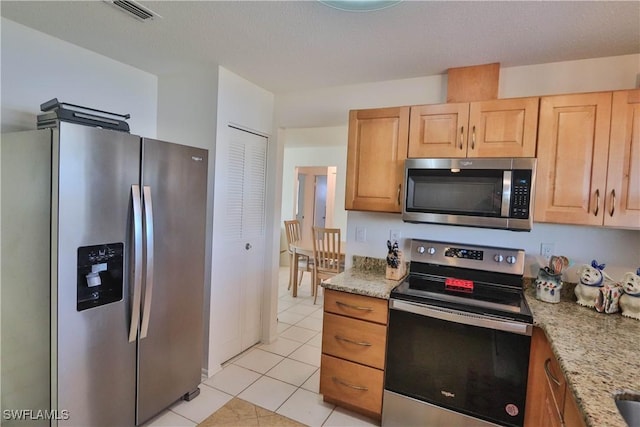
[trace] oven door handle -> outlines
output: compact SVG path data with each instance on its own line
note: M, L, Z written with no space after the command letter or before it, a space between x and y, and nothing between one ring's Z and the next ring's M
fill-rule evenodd
M457 323L480 327L523 335L532 336L532 325L524 323L498 319L488 317L471 313L466 313L454 310L392 299L390 299L389 309L408 312L424 316Z

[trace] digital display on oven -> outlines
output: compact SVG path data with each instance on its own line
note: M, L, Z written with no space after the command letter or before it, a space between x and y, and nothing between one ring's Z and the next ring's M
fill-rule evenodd
M461 248L450 247L446 249L444 253L445 257L458 258L470 259L475 260L483 260L484 251L478 250L473 250Z

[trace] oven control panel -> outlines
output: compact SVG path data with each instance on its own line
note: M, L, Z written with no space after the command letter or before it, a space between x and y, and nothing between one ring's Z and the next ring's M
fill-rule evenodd
M411 261L432 264L444 265L520 275L524 274L524 262L525 254L524 250L519 249L472 245L412 239Z
M456 247L449 247L445 249L444 255L445 257L460 258L476 260L483 260L484 255L484 251L480 250L476 250Z

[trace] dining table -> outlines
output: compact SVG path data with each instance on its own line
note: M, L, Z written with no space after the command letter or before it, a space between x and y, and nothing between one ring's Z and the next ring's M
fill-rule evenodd
M302 239L293 242L290 244L290 248L293 254L293 264L290 269L292 288L292 296L297 298L297 294L299 267L299 260L300 256L304 256L309 257L309 260L313 260L314 256L313 251L313 239ZM346 250L346 242L341 240L340 247L340 255L343 260L345 258Z

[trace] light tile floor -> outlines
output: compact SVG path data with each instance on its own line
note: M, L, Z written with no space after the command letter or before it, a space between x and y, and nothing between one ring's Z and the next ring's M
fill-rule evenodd
M310 274L305 273L296 299L291 296L291 291L287 290L289 269L281 266L279 274L278 339L271 344L259 344L227 362L221 371L201 384L201 394L190 402L179 402L149 422L143 427L194 427L223 406L235 396L309 426L377 426L376 421L324 402L319 392L322 323L323 315L321 289L315 306L311 295Z

